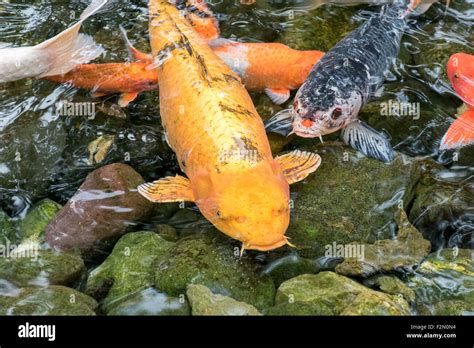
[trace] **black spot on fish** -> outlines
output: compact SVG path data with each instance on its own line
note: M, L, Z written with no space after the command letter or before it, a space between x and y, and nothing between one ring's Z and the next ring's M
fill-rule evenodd
M255 116L253 113L242 106L238 105L233 106L227 105L221 102L218 104L222 111L230 113L236 115L234 116L253 117Z

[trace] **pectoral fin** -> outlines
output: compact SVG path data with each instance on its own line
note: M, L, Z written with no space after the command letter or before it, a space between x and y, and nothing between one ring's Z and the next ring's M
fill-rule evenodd
M280 134L284 136L288 136L293 132L292 123L292 118L291 109L286 109L279 112L269 119L264 122L266 131Z
M150 183L146 183L138 186L138 192L150 201L164 203L171 202L194 201L194 196L189 179L181 176L176 176L174 177L166 177Z
M468 110L461 115L453 122L444 136L443 136L440 147L440 150L454 149L462 147L474 143L474 110Z
M99 98L107 95L107 93L99 92L92 92L91 95L93 98Z
M279 164L289 184L295 183L304 179L318 168L321 163L321 157L317 154L305 151L296 150L292 152L281 156L276 157L275 159Z
M345 143L364 154L366 156L385 162L391 161L394 157L394 151L387 137L382 133L377 131L361 121L356 121L347 125L341 132L342 137Z
M129 103L136 99L139 93L137 92L133 92L129 93L122 93L118 101L118 105L123 108L128 106Z
M278 105L282 104L289 99L290 95L290 91L287 89L281 88L283 89L277 89L265 88L265 92L272 101L273 102Z

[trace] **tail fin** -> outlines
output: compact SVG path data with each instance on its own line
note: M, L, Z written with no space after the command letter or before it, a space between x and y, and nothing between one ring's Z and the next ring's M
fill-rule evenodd
M125 42L128 51L129 61L134 61L136 60L141 61L146 63L150 63L154 60L153 59L151 54L147 54L140 51L133 46L128 37L126 30L120 25L119 28L121 32L122 37Z
M453 122L444 136L441 141L440 150L454 149L468 145L474 143L474 108L465 112L460 116Z
M34 49L47 51L54 60L53 66L50 70L38 77L65 74L77 65L86 63L96 58L104 52L103 48L95 43L91 37L83 34L78 33L83 22L91 16L102 10L108 0L92 0L91 4L83 11L78 22L54 37L34 47Z

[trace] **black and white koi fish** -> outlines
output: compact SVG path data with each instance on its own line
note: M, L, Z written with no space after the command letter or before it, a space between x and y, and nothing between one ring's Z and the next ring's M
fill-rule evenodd
M73 69L76 65L86 63L96 58L104 52L103 48L95 43L93 39L89 36L84 34L79 34L80 27L86 19L103 9L108 0L93 0L89 6L82 13L79 21L70 27L54 37L43 42L35 46L23 47L9 47L6 44L0 45L0 83L13 81L31 77L41 77L64 74Z
M373 16L364 24L352 32L331 49L313 68L310 74L297 93L292 107L277 114L265 123L267 130L285 135L294 133L302 137L321 137L341 129L343 140L349 145L366 155L385 162L393 160L394 152L387 137L358 120L358 113L384 82L386 74L399 52L401 38L405 29L407 16L420 1L399 0L383 7L381 13Z

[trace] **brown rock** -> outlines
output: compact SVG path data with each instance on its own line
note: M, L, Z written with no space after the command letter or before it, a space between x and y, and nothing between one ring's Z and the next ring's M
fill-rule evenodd
M90 173L75 194L51 222L46 226L45 238L52 248L62 250L77 249L84 251L92 249L97 243L104 242L119 236L126 232L127 227L145 216L151 211L153 204L141 196L136 190L137 186L145 181L134 169L127 165L119 163L115 163L100 168Z

